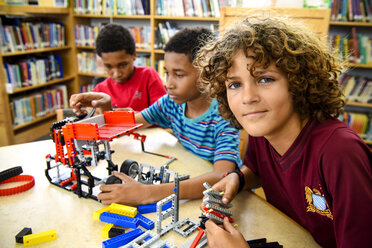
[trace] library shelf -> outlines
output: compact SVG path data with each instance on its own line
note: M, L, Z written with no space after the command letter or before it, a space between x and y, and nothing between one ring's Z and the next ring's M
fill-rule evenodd
M107 75L105 74L93 73L83 72L79 72L78 74L79 76L94 77L107 77Z
M44 48L28 50L23 51L11 52L4 53L3 52L2 57L9 57L23 55L31 54L42 53L52 52L61 51L69 49L71 49L71 46L63 46L59 47L49 48Z
M56 117L56 113L51 113L49 114L48 114L42 117L39 117L32 121L25 123L14 126L13 125L13 130L15 131L31 126L40 122L41 121L48 120L48 119Z
M17 88L8 93L6 89L6 80L5 70L0 70L0 146L16 144L32 141L46 135L49 131L49 127L56 119L56 114L52 113L48 114L43 117L35 117L31 121L17 125L13 123L13 113L11 107L14 101L21 98L27 98L36 92L40 89L54 89L56 85L61 85L66 88L67 98L72 94L77 92L76 80L77 70L77 66L74 60L70 59L77 55L72 44L74 44L72 11L72 7L51 7L23 5L0 5L0 15L3 20L15 18L21 21L25 18L28 22L35 20L42 23L60 23L64 25L64 39L65 43L63 46L33 49L13 52L0 53L0 64L22 60L25 58L36 57L40 55L56 55L60 56L62 63L64 77L27 87Z
M74 76L67 76L63 78L60 78L48 81L47 82L32 86L17 88L13 90L14 91L8 93L8 95L12 95L33 90L35 89L42 88L53 85L63 83L67 81L72 80L76 77Z

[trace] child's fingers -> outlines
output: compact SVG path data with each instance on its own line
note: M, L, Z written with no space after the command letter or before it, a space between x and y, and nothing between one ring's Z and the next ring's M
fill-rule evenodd
M125 184L126 183L134 182L135 180L127 175L123 173L120 173L115 171L113 172L114 176L115 176L122 180Z
M230 233L234 232L235 230L234 226L230 223L227 217L225 217L223 221L223 226L226 231Z

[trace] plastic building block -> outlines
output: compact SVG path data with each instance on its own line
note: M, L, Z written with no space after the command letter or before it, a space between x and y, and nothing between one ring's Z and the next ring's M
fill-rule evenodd
M104 228L102 229L101 236L104 238L112 238L125 233L125 229L117 228L115 228L113 224L106 224Z
M157 203L151 203L153 204L140 205L137 207L137 211L141 214L152 213L157 211ZM172 208L172 202L165 203L167 204L162 205L162 211L169 209L171 206Z
M113 224L107 223L104 227L101 232L101 236L104 238L109 238L109 233L110 229L115 225Z
M139 221L139 225L140 225L148 230L150 230L154 229L155 224L154 221L151 220L147 218L139 213L137 213L136 217Z
M101 213L105 212L109 212L110 208L110 206L106 206L108 207L105 207L94 212L93 215L93 219L96 220L100 220L100 217Z
M29 228L26 227L22 229L15 237L17 243L23 243L23 238L25 235L32 234L32 230L33 229Z
M103 222L110 223L119 226L135 229L138 227L138 219L126 216L124 216L112 213L104 212L100 215L100 220Z
M125 229L117 228L114 227L110 229L108 233L108 237L111 238L118 236L125 233Z
M141 229L139 228L134 230L115 237L102 242L102 248L116 248L124 245L130 242L136 238L144 233L145 232Z
M110 208L109 212L112 213L118 214L130 217L135 217L137 213L137 208L124 205L115 203L113 203L108 207L110 207L109 210Z
M33 234L25 235L23 238L24 246L29 246L42 243L45 242L57 239L56 229L52 229L50 230Z
M159 235L154 233L150 231L146 232L129 243L126 245L122 247L125 248L146 248L150 247L163 248L177 248L174 245L164 240L161 240Z

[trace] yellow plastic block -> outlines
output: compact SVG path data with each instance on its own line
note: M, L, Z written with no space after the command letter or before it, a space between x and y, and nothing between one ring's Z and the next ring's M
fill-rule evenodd
M45 242L57 239L56 229L52 229L50 230L33 234L26 235L23 237L24 247L29 246Z
M137 214L137 208L124 205L115 203L113 203L109 206L110 208L109 212L112 213L123 215L134 218Z
M110 208L110 206L106 206L108 207L105 207L94 212L93 215L93 219L96 220L100 220L100 217L101 213L105 212L109 212Z
M115 225L113 224L107 223L102 230L101 233L102 238L109 238L109 233L110 229Z

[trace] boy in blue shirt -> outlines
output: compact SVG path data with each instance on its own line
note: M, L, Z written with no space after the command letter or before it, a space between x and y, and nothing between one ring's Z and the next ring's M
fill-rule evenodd
M239 131L233 127L219 115L217 101L210 98L207 92L201 92L199 86L199 71L194 67L193 62L198 50L212 34L208 29L196 28L181 30L170 39L165 48L164 58L165 62L166 82L168 93L148 108L136 114L136 122L143 123L145 127L156 125L166 128L170 128L186 149L199 156L213 163L213 171L181 182L180 193L180 199L201 198L204 188L202 184L206 182L214 184L227 172L241 166L241 162L239 154ZM101 192L98 197L104 204L119 203L133 206L156 202L173 193L174 184L144 185L121 173L113 173L125 183L119 185L101 185ZM86 93L72 96L69 102L77 115L81 113L80 107L91 106L107 110L111 110L111 101L108 95L101 93Z

